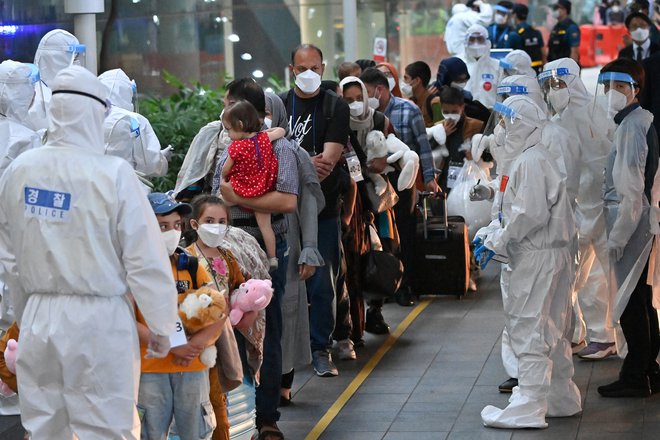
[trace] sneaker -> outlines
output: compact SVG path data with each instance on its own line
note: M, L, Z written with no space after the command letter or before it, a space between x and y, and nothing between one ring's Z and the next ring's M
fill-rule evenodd
M585 340L580 341L582 342L576 343L572 342L571 344L572 350L572 354L574 355L578 353L587 347L587 344Z
M336 342L335 348L337 355L340 360L356 360L356 353L354 349L354 343L349 339L345 339Z
M279 265L277 257L273 257L269 258L269 271L271 271L271 272L277 269Z
M608 343L590 342L586 347L577 353L577 356L582 359L591 360L601 360L611 356L616 355L616 347L614 342Z
M518 386L518 379L516 378L510 378L498 386L498 389L500 393L512 393L513 388L517 386Z
M315 371L318 376L323 377L331 377L338 376L338 371L336 367L332 361L331 355L328 351L322 350L317 350L312 353L312 363Z

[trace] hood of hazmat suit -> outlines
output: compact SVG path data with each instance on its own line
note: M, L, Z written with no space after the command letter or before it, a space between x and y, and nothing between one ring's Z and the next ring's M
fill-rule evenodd
M507 54L504 58L500 60L500 66L503 70L503 76L518 75L525 75L534 79L536 79L536 73L531 66L532 61L529 55L524 50L513 50Z
M471 25L478 24L483 26L487 26L492 22L493 16L492 6L487 3L481 3L479 12L472 10L465 5L458 3L452 7L452 15L447 23L445 31L444 38L449 54L453 56L462 54L465 48L464 43L467 30Z
M173 335L177 316L177 295L171 267L156 219L134 172L124 160L103 154L103 121L108 105L103 98L109 93L93 74L78 65L62 70L51 82L53 97L50 107L50 137L45 147L26 151L11 163L0 179L0 188L12 188L16 191L0 191L0 276L7 283L10 303L21 329L21 351L17 366L18 385L21 390L21 416L26 430L35 438L72 438L74 434L82 438L138 438L139 426L135 405L139 372L139 350L133 307L126 295L131 292L151 331L159 335Z
M28 110L35 96L34 84L40 79L35 65L16 62L11 60L6 60L0 64L0 175L15 158L24 151L41 146L41 139L37 133L27 126L27 121Z
M473 95L473 99L480 102L488 108L492 108L496 100L496 87L500 80L501 71L499 61L490 56L491 45L486 28L477 24L469 27L464 41L466 49L464 54L459 57L466 63L470 77L465 89Z
M167 159L161 152L161 144L150 123L145 117L133 111L136 93L136 84L120 69L114 69L100 74L99 79L109 90L108 98L111 103L111 111L104 121L105 153L111 155L121 157L130 163L136 171L147 177L157 177L167 175L168 165Z
M506 180L501 185L503 193L500 216L500 228L487 236L483 244L496 253L508 256L510 270L508 294L504 303L505 326L509 336L511 348L519 360L518 373L519 385L503 410L489 405L481 411L484 425L503 428L542 428L547 426L545 416L569 416L582 410L579 390L572 380L573 368L570 345L565 337L570 300L572 262L569 247L574 228L571 208L562 178L546 147L540 143L545 114L528 96L512 96L494 109L502 114L506 132L506 151L520 154L512 165Z

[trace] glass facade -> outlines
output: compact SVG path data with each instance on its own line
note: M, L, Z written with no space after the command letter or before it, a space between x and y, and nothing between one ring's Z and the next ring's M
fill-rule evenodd
M291 49L302 42L315 44L323 50L328 78L333 77L337 66L344 61L343 15L342 0L105 0L105 13L97 15L97 37L99 52L99 72L119 66L137 81L141 92L162 93L168 91L160 72L167 71L188 82L198 81L209 86L219 86L226 78L252 76L267 87L270 78L287 85ZM399 68L417 60L426 60L434 73L440 60L447 55L442 35L452 7L452 0L358 0L356 5L357 33L357 58L373 58L374 38L385 38L387 42L387 59ZM59 27L73 32L73 16L64 13L64 0L0 0L0 47L3 59L11 58L22 61L31 61L41 36L50 30ZM530 22L544 29L545 36L552 22L548 6L553 0L529 0ZM573 2L573 18L589 23L595 0L577 0Z

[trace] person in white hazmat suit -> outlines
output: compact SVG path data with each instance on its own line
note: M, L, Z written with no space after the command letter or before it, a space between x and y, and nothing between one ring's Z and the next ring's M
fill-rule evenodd
M504 149L513 156L518 154L501 186L502 196L500 215L500 228L489 234L475 253L483 266L495 253L508 259L511 270L508 295L504 302L505 325L509 334L511 346L519 361L518 387L514 388L509 404L504 410L488 405L480 412L485 426L505 428L547 428L545 416L571 416L581 411L580 393L572 378L574 372L569 341L566 337L567 317L570 310L570 299L572 263L570 246L574 230L572 211L561 176L547 149L542 143L542 125L546 114L527 96L512 96L494 108L502 116L506 134Z
M577 142L569 137L568 133L553 121L543 121L542 141L555 161L563 181L565 182L567 193L573 209L575 205L575 197L578 191L579 171L576 155L579 155ZM482 200L496 198L502 194L498 192L501 181L501 175L506 174L510 160L502 150L501 145L497 146L495 134L479 139L475 139L473 146L473 156L477 157L483 149L488 148L491 152L495 150L495 157L501 158L499 163L496 159L498 174L495 184L491 183L487 186L479 184L474 186L471 193L471 200ZM523 75L513 75L503 79L497 89L498 100L503 101L511 96L520 95L529 96L540 109L546 107L540 87L535 77ZM508 333L505 327L502 337L502 350L501 354L505 370L510 378L498 386L500 392L511 392L512 388L517 385L518 361L511 347ZM500 287L504 298L507 294L508 282L511 270L507 264L502 264L501 269ZM493 205L491 229L499 227L498 215L499 211L499 198ZM478 232L477 237L482 240L488 234L489 228ZM503 160L503 171L499 171Z
M617 59L602 68L598 83L604 85L605 98L609 112L617 126L614 136L614 147L608 158L605 179L605 213L608 233L607 244L610 260L610 282L612 303L612 320L620 322L628 347L628 351L620 371L618 380L598 388L598 393L605 397L644 397L660 392L660 368L657 361L660 345L657 313L652 301L653 297L652 287L648 284L648 272L656 272L659 262L656 254L650 258L653 235L658 233L658 220L656 215L651 216L650 201L659 202L651 195L658 192L653 186L658 166L659 151L657 134L653 125L653 114L639 106L637 96L644 85L644 70L640 64L630 59Z
M36 93L34 101L30 108L28 117L29 125L36 131L42 132L48 128L48 121L47 108L51 98L50 83L59 71L75 63L80 64L84 57L86 48L73 34L61 29L54 29L43 36L35 53L34 64L38 67L40 75L40 81L36 83L35 89Z
M33 130L27 126L26 119L29 107L34 98L35 92L34 85L39 79L38 71L35 65L6 60L0 64L0 175L19 154L42 145L40 136ZM0 302L0 330L6 331L15 319L9 308L4 284L0 280L0 290L3 298ZM17 396L0 399L0 415L14 415L19 413Z
M10 163L22 152L42 146L41 138L35 131L28 127L27 119L28 111L35 95L34 85L39 79L39 74L35 65L7 60L0 63L0 176Z
M466 64L470 77L465 88L468 91L473 94L473 99L480 102L491 110L496 101L496 86L499 84L501 72L498 60L490 57L491 42L488 38L488 33L485 27L478 24L469 27L464 41L465 45L465 53L459 56Z
M578 251L579 259L573 296L574 328L573 341L580 357L593 360L603 358L616 353L615 340L615 330L609 319L610 307L608 280L606 275L609 271L609 260L606 245L606 233L602 193L606 160L612 146L607 134L612 130L612 120L600 112L600 106L594 106L594 99L580 78L580 69L576 62L568 57L547 63L538 78L550 110L554 113L552 120L569 132L570 138L579 142L579 156L573 160L579 163L579 188L576 199L576 217L578 229ZM589 343L584 346L585 337Z
M12 162L0 179L0 279L7 284L10 303L21 331L18 351L17 374L22 422L32 439L139 439L140 427L136 406L140 365L137 332L132 302L126 297L131 292L150 329L148 356L164 357L169 350L169 335L174 333L177 316L176 289L164 242L149 204L130 165L118 158L103 154L103 119L108 109L104 98L108 91L93 74L79 66L72 66L61 71L50 83L53 93L49 111L49 138L46 146L25 152Z
M452 8L452 14L447 23L445 28L444 39L448 52L452 56L457 56L463 53L465 49L465 40L467 31L469 27L475 24L480 24L486 27L492 23L493 17L493 9L491 5L482 1L478 0L471 4L480 8L478 12L464 4L460 3L455 4Z
M507 77L513 75L524 75L529 77L536 78L536 71L531 67L532 61L529 55L524 50L513 50L498 62L503 70L502 76Z
M117 156L127 160L137 172L146 177L160 177L167 174L168 166L168 161L171 157L172 146L169 146L161 150L161 144L148 119L140 114L135 112L134 103L137 91L135 81L131 80L122 69L112 69L99 75L99 80L109 89L110 93L108 97L112 105L110 114L104 120L104 133L106 154Z

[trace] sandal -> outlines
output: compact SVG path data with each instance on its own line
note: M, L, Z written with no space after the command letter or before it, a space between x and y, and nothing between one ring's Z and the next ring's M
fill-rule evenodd
M263 425L259 431L259 436L258 434L257 440L284 440L284 436L275 423L272 425Z

